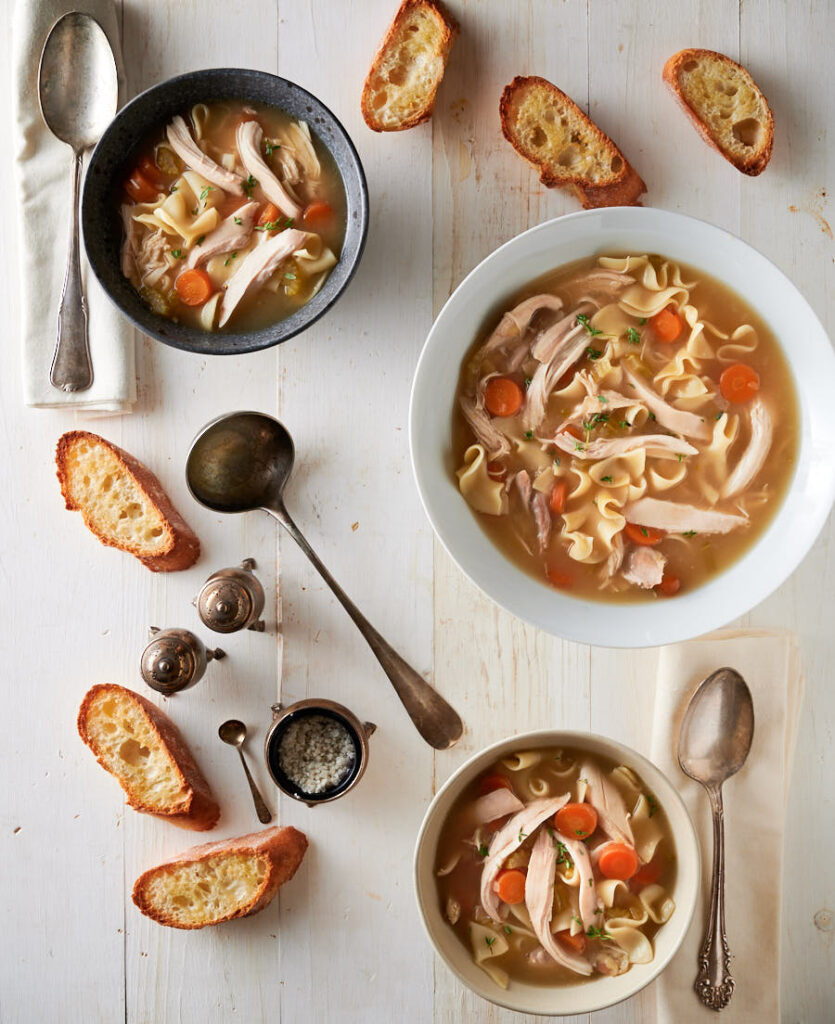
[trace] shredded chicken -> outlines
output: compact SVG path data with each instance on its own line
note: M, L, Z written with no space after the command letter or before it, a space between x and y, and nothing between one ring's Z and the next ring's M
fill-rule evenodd
M590 314L596 307L590 302L583 302L569 314L541 333L531 348L531 355L541 363L549 362L569 333L577 327L577 314Z
M721 498L730 498L745 490L753 481L762 468L771 446L773 435L773 423L767 408L761 399L757 398L750 405L748 412L751 436L748 446L725 482L721 490Z
M586 844L578 839L569 837L557 830L556 836L566 848L579 874L579 889L578 894L580 915L584 928L588 929L597 924L597 912L600 904L593 878L593 873L589 850Z
M623 438L601 439L588 442L580 442L572 434L557 432L552 442L559 448L577 458L585 460L599 460L645 448L648 456L673 458L678 455L683 456L697 454L698 450L686 441L672 436L653 434L628 436Z
M562 376L581 358L587 347L585 327L577 325L564 336L559 346L555 348L549 362L540 364L535 371L527 391L523 420L527 429L534 430L538 428L545 416L548 399Z
M217 255L232 251L242 250L248 243L253 232L255 216L259 209L259 203L249 201L224 220L198 244L191 251L187 262L189 267L200 267Z
M651 589L661 583L666 562L666 558L662 553L651 547L645 546L637 546L632 548L629 554L626 567L622 573L624 580L643 589Z
M524 808L524 804L508 789L503 786L478 798L474 803L472 809L472 816L474 824L484 824L495 820L506 815L516 813Z
M524 300L511 310L504 313L498 325L479 352L480 358L493 350L503 348L509 344L521 341L535 315L541 310L547 309L557 313L561 311L563 306L562 300L553 295L543 293Z
M242 192L243 178L219 165L204 153L193 139L185 120L177 114L167 128L167 137L171 147L184 163L214 185L225 190Z
M623 368L624 374L636 395L653 414L659 424L677 434L698 439L707 442L711 436L711 430L704 418L693 413L677 409L666 402L649 384L636 374L624 363Z
M494 459L510 453L511 447L507 437L495 427L489 415L482 409L478 408L474 399L463 394L458 401L463 414L479 443L483 445L490 459Z
M222 328L245 294L262 286L272 275L282 262L305 244L307 237L307 232L291 229L282 232L270 238L247 254L237 271L227 283L222 302L219 324Z
M643 497L627 505L624 510L624 515L628 522L676 533L725 534L748 523L746 516L732 514L653 498Z
M261 146L263 139L263 131L258 121L249 121L239 124L236 134L236 141L239 154L246 170L258 183L268 198L287 217L296 219L301 217L303 211L301 206L294 201L261 156Z
M533 495L531 506L537 531L537 538L539 549L541 553L546 550L550 538L552 523L550 512L548 506L548 500L544 494L538 492Z
M598 813L600 828L613 840L634 846L634 840L625 805L620 792L614 784L593 762L587 761L581 766L580 777L586 779L588 784L587 800Z
M567 286L570 290L571 299L575 301L587 296L598 301L613 302L627 286L635 283L635 278L626 274L601 268L595 268L573 279Z

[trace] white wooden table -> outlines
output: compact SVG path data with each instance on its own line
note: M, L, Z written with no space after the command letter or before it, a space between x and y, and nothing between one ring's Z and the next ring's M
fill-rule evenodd
M407 406L412 369L434 314L464 275L498 244L535 223L577 208L572 197L544 189L500 135L497 110L501 88L516 74L539 73L555 81L612 134L649 185L646 203L690 213L743 235L796 281L829 328L835 328L835 245L825 220L832 211L835 12L833 3L570 0L450 0L462 27L431 123L406 133L377 137L358 113L361 82L396 0L274 0L123 0L120 6L130 94L189 68L238 65L275 71L308 87L335 111L357 143L368 177L373 212L367 250L357 277L336 309L303 336L273 350L238 359L192 357L145 340L139 344L140 401L133 416L108 420L23 409L20 399L14 189L9 158L0 165L0 301L5 314L0 410L6 466L2 491L2 803L0 807L0 1021L345 1022L522 1020L471 997L435 958L422 932L412 897L411 856L416 829L436 787L472 752L508 733L546 725L591 729L646 748L655 656L576 646L537 632L498 610L465 580L434 539L420 508L408 461ZM258 827L237 758L217 740L217 725L234 714L253 730L248 754L272 806L279 804L259 756L273 701L315 695L336 698L378 724L368 773L354 795L315 811L283 800L277 814L308 833L312 845L300 873L268 910L254 918L191 934L164 929L140 916L129 897L139 871L189 845L190 835L125 809L118 785L97 767L74 730L78 702L93 682L114 681L141 689L137 668L148 625L197 627L191 599L208 572L252 555L269 592L269 632L226 638L228 655L197 688L168 702L224 806L218 838ZM808 684L787 821L782 975L784 1021L818 1023L835 1020L835 953L831 917L819 912L835 900L834 630L835 556L831 524L797 573L745 622L793 627L799 632ZM354 627L301 555L265 515L221 518L198 508L186 493L182 469L189 440L209 417L243 406L279 415L295 435L300 459L288 501L320 555L379 629L459 708L468 730L456 749L436 755L423 745ZM98 545L62 507L51 461L57 435L78 425L100 431L152 465L202 539L204 555L188 573L154 577L133 560ZM719 49L749 65L772 103L777 125L773 160L763 177L747 180L700 141L661 85L665 57L689 44ZM594 1018L602 1024L653 1024L652 999L646 994ZM0 28L7 41L12 2L4 0Z

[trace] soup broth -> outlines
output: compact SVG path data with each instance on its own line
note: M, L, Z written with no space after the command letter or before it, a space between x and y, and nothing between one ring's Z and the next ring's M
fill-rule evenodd
M198 329L242 332L261 329L296 312L319 290L337 261L345 234L346 202L342 180L331 155L304 124L265 104L230 101L198 105L165 125L142 143L126 171L119 200L124 232L122 271L156 313Z
M624 601L671 597L699 586L738 558L764 531L790 485L798 449L797 403L791 373L777 341L761 318L733 291L705 273L655 256L598 257L563 267L537 280L507 303L507 313L490 321L463 364L453 425L453 472L481 527L512 561L544 582L587 598Z
M665 811L633 770L579 750L547 748L521 751L496 762L471 783L453 805L443 825L436 856L437 885L442 914L477 963L503 989L514 981L538 985L577 984L628 971L632 963L649 962L654 956L653 938L675 911L676 848Z

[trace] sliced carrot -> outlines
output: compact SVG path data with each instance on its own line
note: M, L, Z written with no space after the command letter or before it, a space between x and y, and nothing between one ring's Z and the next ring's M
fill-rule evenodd
M496 773L484 776L479 783L479 793L483 795L501 788L512 790L512 786L509 780L504 776Z
M546 576L549 582L555 587L559 589L570 589L573 585L573 577L567 572L556 566L546 566Z
M206 302L214 290L211 280L207 272L201 269L189 269L180 274L175 281L175 288L181 300L188 306L198 306Z
M594 833L598 823L598 816L596 811L590 804L576 802L566 804L556 812L554 820L558 831L571 838L577 837L584 840Z
M573 936L568 928L555 933L555 937L566 947L576 952L581 954L585 951L586 943L585 935L580 931Z
M681 587L681 581L679 577L671 573L664 572L661 582L654 588L658 593L666 597L671 597L678 593Z
M139 168L135 168L123 184L125 190L132 199L136 202L152 202L157 198L158 191Z
M493 377L487 383L484 395L485 405L490 415L498 417L509 417L515 415L522 407L524 400L524 394L519 384L507 377Z
M607 844L600 853L598 861L599 870L606 878L622 880L628 880L635 874L639 866L638 856L634 848L626 844L613 842Z
M628 522L624 528L626 535L633 543L644 546L654 546L661 542L666 535L665 531Z
M264 227L269 224L276 224L280 216L280 212L275 204L267 202L262 210L257 221L257 226Z
M161 170L150 156L146 155L140 159L138 167L139 170L149 182L156 187L160 182Z
M565 509L568 489L568 484L566 480L557 480L550 494L549 501L550 510L557 515L562 515Z
M503 480L507 474L507 467L503 465L500 461L489 461L487 464L487 473L491 480L498 481Z
M311 226L324 223L330 220L333 216L334 212L329 203L322 201L316 201L309 204L306 208L303 215L303 219L306 224Z
M651 861L640 866L631 879L632 884L640 887L656 883L662 874L664 866L659 854L656 854Z
M720 390L724 398L731 402L738 403L744 403L753 399L760 387L760 378L756 371L746 364L738 363L727 367L720 376Z
M507 904L518 904L523 902L525 898L525 886L526 874L517 868L500 872L495 883L495 890L500 899Z
M676 340L682 332L683 324L681 317L673 307L669 306L650 318L649 322L658 340L665 343L670 343Z

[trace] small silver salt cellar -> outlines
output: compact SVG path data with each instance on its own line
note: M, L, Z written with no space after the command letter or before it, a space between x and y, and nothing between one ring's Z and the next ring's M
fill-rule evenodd
M357 785L366 769L369 755L369 738L377 728L373 723L360 721L351 711L342 705L326 699L305 699L284 707L280 702L272 705L273 719L265 739L265 758L269 773L276 785L284 794L311 807L337 799L343 796ZM329 719L341 726L349 736L353 755L350 765L335 785L320 792L307 792L283 770L281 763L281 748L289 728L296 723L318 717Z
M204 625L215 632L230 633L245 629L261 632L265 630L265 622L260 618L265 602L264 588L253 572L255 561L247 557L239 566L218 570L207 579L194 601L200 618Z
M165 695L171 695L194 685L202 678L210 661L224 657L225 653L220 649L208 649L196 635L188 630L174 628L161 631L158 627L150 627L149 632L152 638L142 653L140 667L142 678L148 686Z

